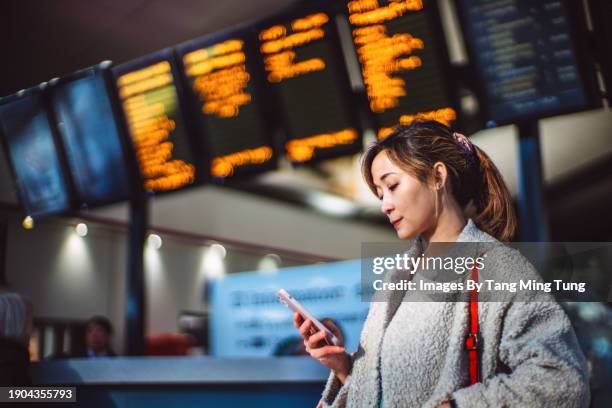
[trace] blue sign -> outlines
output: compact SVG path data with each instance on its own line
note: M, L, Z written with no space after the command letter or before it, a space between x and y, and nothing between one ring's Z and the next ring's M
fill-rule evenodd
M293 325L293 312L277 300L276 292L283 287L318 319L331 318L341 329L347 349L350 353L357 349L360 333L369 308L369 303L361 301L361 259L348 261L287 268L272 272L249 272L227 275L211 283L211 328L210 333L211 355L221 357L265 357L277 355L298 355L303 353L303 341Z

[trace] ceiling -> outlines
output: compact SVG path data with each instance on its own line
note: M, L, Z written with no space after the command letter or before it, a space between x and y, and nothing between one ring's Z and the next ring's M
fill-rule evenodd
M0 96L4 96L33 85L106 60L121 63L176 44L247 21L256 20L273 14L296 2L296 0L266 0L248 1L226 0L98 0L94 1L72 0L21 0L17 1L3 1L0 13L0 44L3 58L0 67Z

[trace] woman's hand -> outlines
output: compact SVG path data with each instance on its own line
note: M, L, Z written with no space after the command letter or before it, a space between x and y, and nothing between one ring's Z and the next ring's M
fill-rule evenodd
M437 408L451 408L451 404L449 402L445 402L437 406Z
M323 331L318 331L311 320L304 320L298 313L294 313L294 324L300 333L304 340L305 348L309 355L334 372L343 385L351 369L351 360L344 346L342 335L336 325L328 318L321 322L338 338L340 342L339 346L331 345L327 345L325 341L326 333Z

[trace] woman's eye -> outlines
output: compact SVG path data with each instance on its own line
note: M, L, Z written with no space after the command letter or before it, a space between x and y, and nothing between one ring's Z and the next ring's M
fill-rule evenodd
M387 188L389 191L393 191L398 185L400 183L396 183L387 187ZM378 194L378 199L382 201L384 197L384 194L380 194L379 196Z

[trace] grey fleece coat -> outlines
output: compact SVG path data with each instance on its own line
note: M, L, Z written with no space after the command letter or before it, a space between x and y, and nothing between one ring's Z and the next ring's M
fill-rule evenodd
M372 302L361 335L358 350L352 355L353 368L344 385L331 373L323 393L323 407L378 407L382 394L383 407L434 407L453 398L458 407L587 407L590 399L586 363L568 318L559 305L549 296L542 302L541 298L517 302L479 302L480 355L482 382L469 386L468 361L465 340L468 329L468 302L410 302L405 293L398 292L386 302ZM471 219L458 237L458 242L498 243L488 249L485 266L489 270L495 269L510 278L534 279L538 277L533 267L517 250L507 247L477 228ZM422 250L418 241L407 251L414 256ZM388 276L387 281L398 277Z

